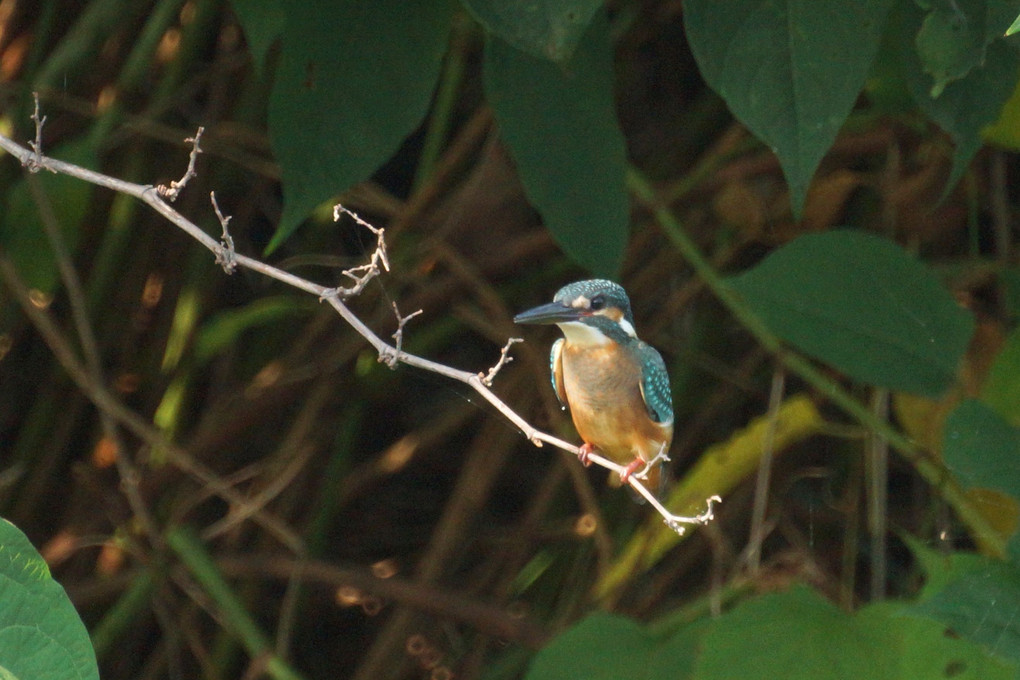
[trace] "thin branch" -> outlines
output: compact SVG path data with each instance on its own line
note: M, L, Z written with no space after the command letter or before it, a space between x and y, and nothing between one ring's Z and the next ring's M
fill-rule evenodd
M189 156L189 162L185 173L180 180L171 181L169 185L157 185L156 190L160 196L172 202L174 202L190 180L197 176L195 169L196 161L198 156L202 151L199 145L201 136L204 131L204 127L199 127L195 136L186 138L184 141L193 145Z
M359 294L371 280L380 274L382 270L390 271L390 266L384 238L385 230L372 225L355 213L339 204L334 207L333 216L334 222L338 222L342 214L348 215L359 225L367 229L376 235L377 245L368 263L345 270L342 273L353 281L354 285L348 288L340 287L329 289L328 294L339 296L343 301ZM399 321L400 317L398 312L397 316Z
M502 349L500 358L496 364L485 374L479 373L479 377L484 385L490 387L498 373L505 365L513 361L513 358L509 356L509 352L510 348L513 344L523 342L523 338L518 338L510 337Z
M379 357L379 361L386 364L390 369L395 369L402 359L403 332L406 324L409 320L423 313L422 308L406 316L402 316L395 302L393 302L392 307L398 323L397 330L391 335L394 340L394 345L391 351L380 352Z
M215 196L215 192L211 190L210 195L211 202L222 230L219 248L215 253L216 257L216 263L220 265L227 274L231 274L235 271L237 264L236 252L233 239L228 230L228 224L232 216L224 216L219 207Z
M343 272L356 283L353 288L328 288L247 256L235 253L235 265L249 269L316 296L330 304L341 317L374 348L384 363L401 363L438 374L468 385L512 423L537 447L547 443L577 455L580 448L535 428L495 395L479 374L461 370L405 352L399 347L386 343L344 304L345 298L358 292L381 270L390 269L384 241L384 230L374 227L341 206L337 206L333 214L338 220L341 213L352 216L358 224L367 228L377 236L377 247L368 264ZM15 156L24 165L35 163L38 167L77 178L136 198L152 208L216 255L224 251L222 245L170 206L156 187L128 182L66 162L35 153L1 134L0 147ZM700 515L689 517L671 514L635 476L631 475L627 482L662 515L666 524L681 533L685 524L704 524L712 519L712 506L719 497L706 498L707 510ZM598 455L591 455L590 460L618 474L626 469ZM219 484L219 494L235 503L240 501L236 492ZM402 341L402 325L419 312L401 318L398 311L398 330L394 337L398 344ZM177 464L196 463L185 456ZM257 515L264 523L270 517ZM97 397L94 385L89 394ZM199 472L195 467L189 466L193 474ZM117 410L122 411L124 407L117 403Z
M42 150L42 130L46 120L45 116L40 117L39 94L33 92L34 102L34 110L30 118L35 123L35 140L29 143L33 151L29 159L21 161L22 163L29 172L34 174L44 167L41 161L43 157ZM52 172L56 172L55 170L47 168Z

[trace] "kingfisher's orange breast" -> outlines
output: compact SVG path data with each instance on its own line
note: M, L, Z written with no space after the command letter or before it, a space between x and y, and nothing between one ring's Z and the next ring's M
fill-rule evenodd
M647 461L657 456L664 443L667 450L672 440L673 430L672 424L662 425L651 420L641 394L642 367L615 343L593 346L582 346L567 343L563 348L561 355L563 388L575 427L583 440L593 445L611 459L620 464L630 463L636 456Z

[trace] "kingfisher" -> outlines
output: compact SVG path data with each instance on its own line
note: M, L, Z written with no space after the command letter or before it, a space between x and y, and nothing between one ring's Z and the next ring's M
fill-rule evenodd
M564 335L552 345L550 360L552 385L562 407L569 407L574 426L583 441L579 456L582 463L589 465L588 457L596 451L626 468L620 475L619 483L625 483L634 472L654 494L659 491L662 464L672 441L674 417L668 375L660 353L637 337L629 299L623 287L609 280L595 279L575 282L562 287L551 302L518 314L513 320L519 324L557 324Z

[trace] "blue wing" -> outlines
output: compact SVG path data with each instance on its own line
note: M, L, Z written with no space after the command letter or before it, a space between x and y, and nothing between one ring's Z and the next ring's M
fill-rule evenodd
M550 371L551 382L560 404L562 408L567 406L567 401L563 381L562 356L562 351L564 339L560 338L552 345L550 357Z
M643 368L642 373L641 392L648 414L654 422L662 424L670 424L674 420L672 401L668 375L665 364L660 354L653 348L642 341L638 341L637 352Z

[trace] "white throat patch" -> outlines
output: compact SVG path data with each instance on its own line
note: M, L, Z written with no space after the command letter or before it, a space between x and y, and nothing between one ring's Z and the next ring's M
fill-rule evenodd
M568 341L572 344L583 346L605 345L611 342L610 338L597 329L578 321L570 321L557 324L564 334Z

